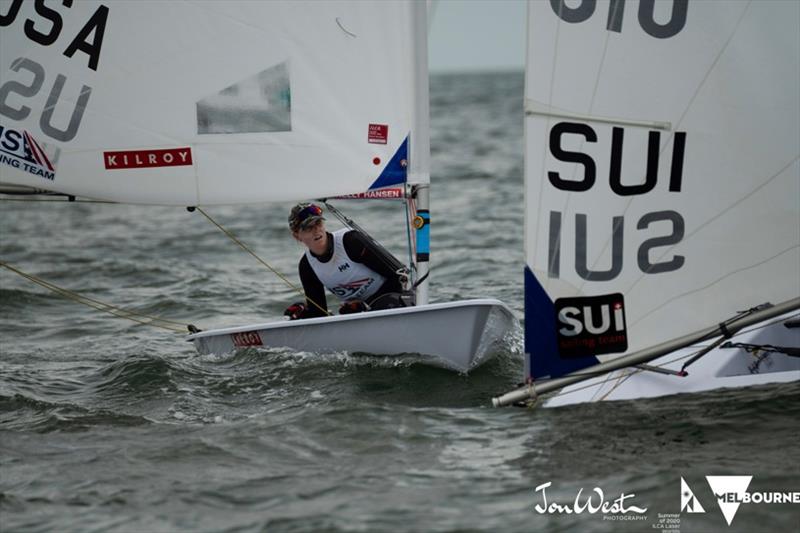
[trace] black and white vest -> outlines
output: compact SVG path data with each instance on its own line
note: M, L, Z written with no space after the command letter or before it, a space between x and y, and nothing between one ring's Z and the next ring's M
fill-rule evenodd
M378 291L386 279L363 264L352 260L347 254L343 242L343 236L349 229L345 228L332 233L333 241L333 256L328 262L321 262L307 249L306 257L311 267L323 285L339 298L344 301L355 300L367 300Z

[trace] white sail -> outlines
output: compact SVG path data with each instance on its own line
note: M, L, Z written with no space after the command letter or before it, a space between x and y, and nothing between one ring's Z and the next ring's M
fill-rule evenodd
M763 302L781 302L800 294L800 2L603 1L564 2L529 2L525 135L526 279L526 351L532 358L527 367L528 377L556 376L597 361L592 355L636 351L708 326Z
M419 55L425 52L425 5L406 1L358 2L185 1L181 2L83 1L65 5L1 0L0 15L0 182L119 202L170 205L196 205L293 200L355 193L407 179L408 142L423 160L414 163L414 182L427 183L427 104L427 64L419 68Z

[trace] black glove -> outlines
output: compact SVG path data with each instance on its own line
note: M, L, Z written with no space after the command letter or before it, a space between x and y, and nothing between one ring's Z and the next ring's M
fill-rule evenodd
M343 303L339 309L339 314L349 314L363 312L369 310L369 308L366 303L360 300L352 300Z
M284 312L284 316L288 316L290 320L294 320L299 319L306 309L306 305L301 302L296 302L286 308Z

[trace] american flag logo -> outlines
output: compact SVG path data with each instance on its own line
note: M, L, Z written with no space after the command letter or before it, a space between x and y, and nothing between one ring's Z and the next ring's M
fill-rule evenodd
M51 172L55 171L54 167L42 148L30 134L26 131L24 131L23 135L29 152L33 160L39 165L46 168Z
M9 166L21 170L26 173L44 178L51 181L55 179L55 165L53 161L57 161L59 152L58 148L41 144L27 131L6 127L0 124L0 165Z

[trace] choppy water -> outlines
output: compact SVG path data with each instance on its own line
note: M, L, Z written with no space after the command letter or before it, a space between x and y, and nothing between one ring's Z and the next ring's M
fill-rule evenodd
M680 480L683 476L707 512L680 515L680 531L800 531L800 505L741 505L731 526L727 526L704 475L753 475L749 491L800 491L800 386L794 384L639 401L532 410L490 408L490 396L513 387L523 374L519 342L470 376L381 358L249 350L225 357L198 356L182 336L116 319L60 298L3 269L0 284L0 531L655 531L660 514L681 512ZM11 264L99 300L208 327L248 323L279 315L295 294L197 214L178 209L88 204L1 202L0 207L0 257ZM522 74L441 75L432 78L432 301L491 296L505 301L522 319ZM301 250L284 229L288 205L209 209L280 271L293 275ZM647 521L603 520L603 513L541 514L535 508L543 496L535 488L549 481L548 500L571 506L580 488L598 504L597 486L610 503L625 492L625 504L647 508ZM343 208L400 255L406 238L390 231L404 219L401 209L381 203L352 203Z

